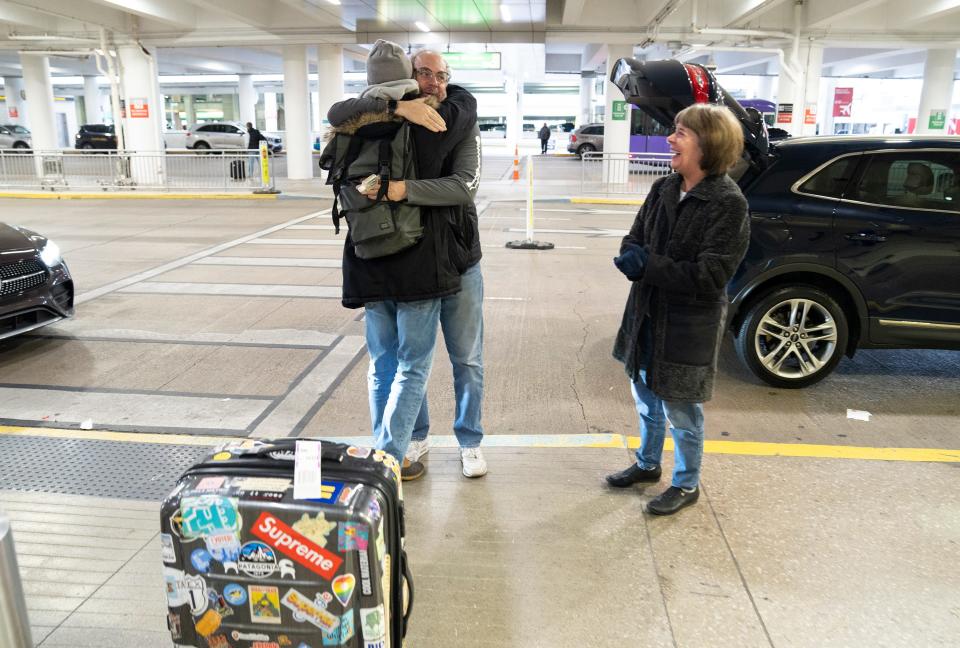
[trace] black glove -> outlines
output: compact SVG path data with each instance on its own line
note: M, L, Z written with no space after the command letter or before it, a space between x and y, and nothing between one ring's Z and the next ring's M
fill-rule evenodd
M630 281L639 281L642 277L648 254L646 249L636 244L628 244L621 254L613 259L615 265Z

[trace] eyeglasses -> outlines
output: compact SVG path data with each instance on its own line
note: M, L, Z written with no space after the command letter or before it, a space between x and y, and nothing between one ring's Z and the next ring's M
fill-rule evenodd
M435 73L428 68L420 68L415 71L417 76L429 81L436 79L437 82L443 84L449 82L450 76L448 73L443 71Z

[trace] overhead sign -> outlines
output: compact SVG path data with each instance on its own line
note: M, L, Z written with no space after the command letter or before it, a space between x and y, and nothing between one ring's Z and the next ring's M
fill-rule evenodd
M836 87L834 94L833 108L832 117L850 117L851 115L853 96L853 87Z
M501 69L501 52L480 52L476 53L458 52L447 52L442 55L448 66L455 71L460 70L497 70Z
M946 109L931 109L928 122L928 129L935 130L943 130L946 125Z
M623 101L614 100L612 103L612 109L611 116L612 120L626 120L627 102Z

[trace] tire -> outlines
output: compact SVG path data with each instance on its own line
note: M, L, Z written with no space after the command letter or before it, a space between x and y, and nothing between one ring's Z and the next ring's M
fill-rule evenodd
M23 151L28 150L30 147L24 142L15 142L13 146L13 149Z
M198 150L209 151L211 147L207 142L203 141L199 141L193 146L194 150Z
M582 158L584 153L588 153L595 152L596 148L594 145L587 143L580 145L577 149L576 153L578 157Z
M835 299L823 290L808 285L794 285L777 288L760 298L748 311L737 333L735 344L740 359L758 378L773 386L783 388L802 388L820 381L832 372L846 351L849 329L846 314Z
M81 145L81 150L90 151L88 150L93 150L94 146L90 143L88 142Z

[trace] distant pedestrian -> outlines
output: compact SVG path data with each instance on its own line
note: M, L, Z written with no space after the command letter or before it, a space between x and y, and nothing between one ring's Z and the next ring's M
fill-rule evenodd
M255 128L251 122L247 122L246 127L248 134L248 150L254 152L248 153L247 166L247 176L253 176L256 172L259 155L260 141L266 141L266 139L259 130Z
M539 131L538 135L541 142L541 153L546 155L547 151L548 142L550 138L550 129L545 122L542 127Z

